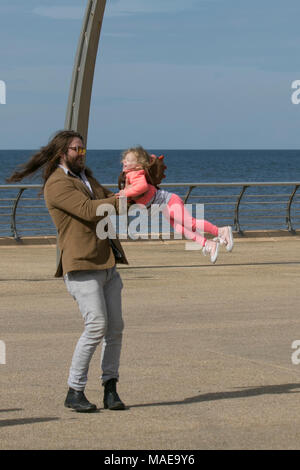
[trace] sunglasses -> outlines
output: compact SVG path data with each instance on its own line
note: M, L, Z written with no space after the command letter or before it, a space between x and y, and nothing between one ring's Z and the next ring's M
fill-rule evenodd
M73 147L69 147L69 149L71 149L75 151L77 151L75 152L79 155L85 155L86 153L86 148L80 146L77 146Z

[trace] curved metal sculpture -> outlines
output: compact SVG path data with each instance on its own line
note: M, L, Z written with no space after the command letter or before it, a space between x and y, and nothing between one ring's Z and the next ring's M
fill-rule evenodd
M71 83L65 123L65 129L75 130L81 133L86 143L87 141L90 106L95 66L101 29L106 2L106 0L89 0L86 9L76 55Z
M90 106L95 66L104 12L106 4L106 0L89 0L86 9L74 64L66 115L65 122L65 129L74 130L78 132L83 136L85 144L87 144L88 126L90 110ZM60 257L60 253L57 242L56 255L56 261L58 265Z

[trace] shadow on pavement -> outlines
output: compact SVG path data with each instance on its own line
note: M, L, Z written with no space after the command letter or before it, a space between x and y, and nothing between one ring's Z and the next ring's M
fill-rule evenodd
M226 267L247 266L265 266L270 265L274 266L279 265L299 265L300 261L294 260L296 261L281 261L267 262L269 261L263 262L253 262L231 263L226 263L218 264L218 262L215 264L205 264L175 265L162 265L164 264L156 265L147 265L131 266L133 265L124 266L120 269L120 273L127 270L144 269L152 269L185 268L204 268L202 269L219 267L222 268Z
M203 402L220 400L225 399L244 398L262 395L273 394L296 393L300 393L300 382L298 383L263 386L251 388L245 388L240 390L225 392L221 392L209 393L195 396L187 398L183 400L143 404L132 405L127 408L131 408L157 406L184 405L184 404L199 403ZM293 392L294 389L298 389L298 391Z
M0 420L0 427L12 426L19 425L30 424L43 422L56 421L60 419L61 418L53 417L47 417L43 418L28 418L16 419L12 419Z
M20 411L24 410L20 408L15 408L13 409L0 409L0 413L3 412L12 412L16 411Z

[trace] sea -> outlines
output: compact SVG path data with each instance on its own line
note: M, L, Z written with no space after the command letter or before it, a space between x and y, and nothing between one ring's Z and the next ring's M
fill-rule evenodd
M162 183L238 183L273 182L287 183L292 182L300 182L300 150L215 150L147 149L151 153L165 156L166 176ZM241 229L286 229L286 211L289 198L296 186L283 186L248 188L240 205ZM205 218L217 224L234 224L234 209L243 185L232 188L208 187L193 190L194 202L202 202L205 207ZM17 195L16 190L2 189L1 185L7 184L6 179L18 166L24 164L36 150L0 150L0 236L11 236L11 211ZM17 228L19 236L56 233L54 227L43 208L43 198L35 199L37 195L27 190L23 194L17 210ZM86 164L92 170L94 175L102 185L116 184L121 170L121 149L109 150L88 150ZM299 193L295 194L291 211L293 228L300 227ZM31 178L23 179L22 184L42 184L42 177L38 174ZM184 198L187 187L170 189ZM243 216L248 217L254 210L262 213L250 220L242 220ZM216 198L219 205L215 206ZM243 204L245 211L242 215ZM196 196L201 199L196 201Z
M146 149L151 153L158 155L164 154L167 167L165 183L203 182L252 182L257 181L268 182L300 181L300 150L190 150ZM92 170L96 178L103 184L117 183L121 167L120 163L122 150L87 150L87 164ZM18 165L25 163L35 150L0 150L0 184L5 184L5 180ZM23 181L27 182L42 183L38 175L33 181L29 179Z

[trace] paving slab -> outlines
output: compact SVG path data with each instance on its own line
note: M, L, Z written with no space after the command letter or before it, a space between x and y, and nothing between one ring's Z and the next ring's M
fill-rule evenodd
M103 410L103 390L99 382L100 347L92 358L86 396L100 408L96 414L80 414L64 408L68 371L73 351L82 330L82 321L76 304L66 290L63 281L53 277L56 261L56 250L54 241L41 244L1 244L0 297L0 339L6 347L6 364L0 364L0 449L78 449L121 450L291 449L300 449L300 365L296 362L300 355L292 344L300 338L300 236L264 236L251 238L237 238L233 252L221 251L216 266L199 252L185 250L185 241L149 241L123 243L130 265L119 268L124 283L123 306L125 325L118 391L127 406L126 411Z

